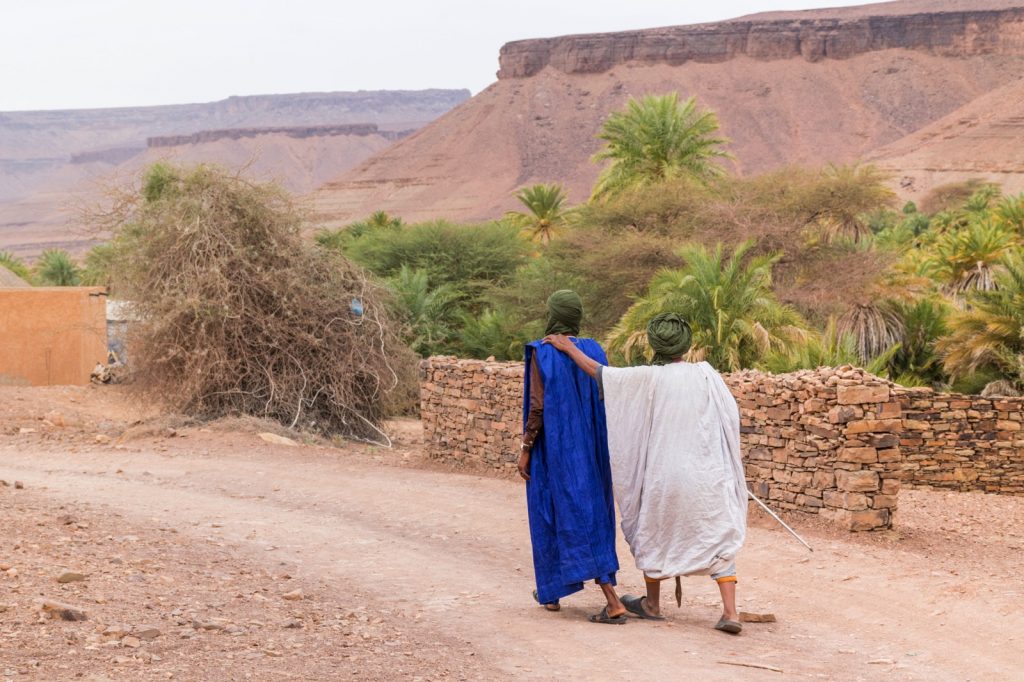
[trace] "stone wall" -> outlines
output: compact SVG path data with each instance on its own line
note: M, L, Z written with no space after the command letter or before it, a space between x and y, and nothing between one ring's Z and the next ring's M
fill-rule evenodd
M523 363L499 363L474 360L463 360L444 356L428 358L421 363L420 376L421 417L426 447L429 457L458 464L484 464L510 473L514 472L520 448L523 419Z
M890 528L896 511L901 472L900 437L900 405L893 397L889 383L855 368L840 368L798 372L785 375L773 375L747 371L724 376L740 407L746 473L752 492L778 508L818 514L852 531Z
M904 417L901 445L903 456L904 482L909 486L1008 494L1024 495L1024 398L986 398L978 396L951 394L938 394L928 389L898 389Z
M754 492L781 509L817 514L853 531L888 528L892 524L900 482L900 404L892 399L889 383L855 369L809 371L775 376L748 371L724 377L740 405L746 474ZM485 464L512 473L519 449L522 420L522 363L499 363L436 357L424 361L421 368L421 410L425 439L430 457L457 463Z

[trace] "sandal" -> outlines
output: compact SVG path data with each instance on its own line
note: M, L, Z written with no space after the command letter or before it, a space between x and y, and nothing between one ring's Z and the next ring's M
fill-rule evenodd
M621 600L627 611L642 619L661 621L665 620L664 616L649 614L643 607L643 601L647 598L644 596L638 597L630 595L624 595Z
M607 607L605 607L600 613L589 617L589 621L593 623L610 624L625 624L629 621L625 614L613 617L609 617Z
M742 624L737 621L728 620L723 616L714 627L714 629L730 634L735 635L739 634L742 630Z
M532 595L534 599L537 603L541 605L548 611L555 612L560 611L560 603L557 601L543 604L540 602L537 590L533 590Z

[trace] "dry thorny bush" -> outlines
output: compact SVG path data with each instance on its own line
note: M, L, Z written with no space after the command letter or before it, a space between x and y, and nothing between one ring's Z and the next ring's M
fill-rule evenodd
M302 240L300 231L304 216L287 193L272 185L256 184L213 167L201 166L187 170L159 164L148 169L140 192L121 192L101 223L114 234L111 282L117 295L132 301L139 321L129 338L135 388L186 414L209 418L238 414L272 419L286 425L366 440L386 440L380 424L389 411L407 397L414 379L414 358L398 340L387 309L385 292L368 280L363 271L343 257Z

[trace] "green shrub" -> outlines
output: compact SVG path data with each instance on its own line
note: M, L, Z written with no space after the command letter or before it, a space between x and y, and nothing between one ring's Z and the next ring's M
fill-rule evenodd
M379 277L388 278L396 276L404 266L425 272L433 285L451 285L472 305L490 286L506 284L512 278L517 268L525 262L530 247L519 236L515 227L495 222L478 225L457 225L443 220L418 224L370 231L353 238L345 248L344 253Z

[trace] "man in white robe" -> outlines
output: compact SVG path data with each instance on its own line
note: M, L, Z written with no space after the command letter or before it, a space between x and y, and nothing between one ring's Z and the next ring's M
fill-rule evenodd
M650 321L647 334L655 354L654 367L607 368L581 353L564 337L550 336L545 340L571 357L586 372L599 381L604 395L614 493L622 516L622 529L640 570L644 572L647 596L621 598L628 611L642 618L660 620L660 580L677 578L676 600L681 599L678 576L709 575L718 583L724 609L715 629L737 635L742 629L736 608L736 578L735 559L746 537L747 492L739 444L739 412L735 401L719 374L707 362L689 363L683 361L692 337L688 324L676 314L662 314Z

